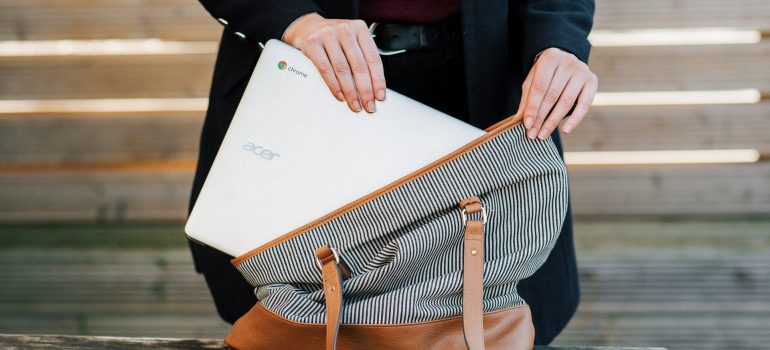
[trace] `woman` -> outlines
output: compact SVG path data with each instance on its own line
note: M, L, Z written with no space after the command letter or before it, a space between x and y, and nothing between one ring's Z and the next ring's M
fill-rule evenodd
M485 128L514 113L523 115L528 137L535 143L551 137L563 154L557 124L567 116L563 129L566 133L573 131L587 113L597 88L597 78L586 65L590 48L587 38L593 22L594 0L475 0L299 0L288 2L261 0L200 0L204 7L224 26L210 94L209 106L201 137L199 160L190 203L192 208L259 55L259 47L271 38L280 39L301 50L313 61L329 87L330 95L362 115L376 111L377 102L387 98L385 91L387 87L481 128ZM558 240L547 261L533 276L519 284L519 291L530 306L536 331L536 344L549 344L566 325L577 307L579 297L570 208ZM191 242L196 269L204 274L221 318L232 323L256 303L253 289L229 263L230 257Z

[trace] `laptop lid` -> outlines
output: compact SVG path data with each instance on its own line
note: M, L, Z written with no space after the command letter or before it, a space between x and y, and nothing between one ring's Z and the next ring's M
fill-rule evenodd
M448 154L482 135L484 131L390 90L386 91L386 101L378 102L376 113L352 112L345 103L333 98L313 63L300 51L280 41L274 39L269 41L263 50L185 227L188 237L235 257L244 254L395 181Z

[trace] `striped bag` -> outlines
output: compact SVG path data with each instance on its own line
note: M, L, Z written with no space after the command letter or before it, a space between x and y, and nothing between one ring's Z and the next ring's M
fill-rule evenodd
M503 120L486 129L487 133L444 157L364 197L233 260L234 265L255 289L257 304L236 322L224 342L233 349L282 349L287 350L328 349L527 349L533 346L534 332L529 308L516 291L517 282L531 275L544 263L561 229L568 206L568 182L566 168L552 139L529 140L519 116Z

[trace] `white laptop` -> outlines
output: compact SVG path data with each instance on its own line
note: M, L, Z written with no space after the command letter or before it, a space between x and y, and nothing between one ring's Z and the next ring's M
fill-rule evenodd
M388 89L385 101L376 103L376 113L352 112L345 102L338 101L331 94L311 61L300 51L278 40L270 40L263 50L210 171L185 227L188 237L234 257L240 256L370 193L448 154L482 135L484 131L408 98Z

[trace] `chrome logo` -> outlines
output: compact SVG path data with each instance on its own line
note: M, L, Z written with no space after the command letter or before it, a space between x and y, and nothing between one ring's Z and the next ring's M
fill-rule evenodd
M307 74L298 70L293 67L288 65L286 61L279 61L277 65L279 69L279 70L291 72L295 74L304 78L307 78Z

